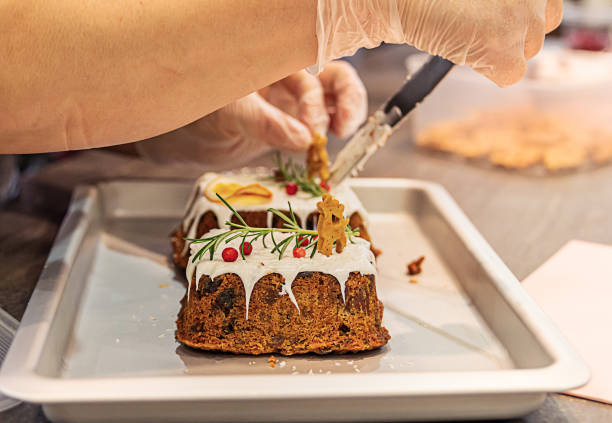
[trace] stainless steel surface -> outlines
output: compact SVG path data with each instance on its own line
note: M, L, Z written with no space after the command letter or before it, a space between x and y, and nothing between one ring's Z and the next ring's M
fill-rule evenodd
M12 342L14 336L20 323L16 320L4 310L0 307L0 366L1 366ZM0 412L10 409L20 404L21 401L8 397L0 393Z
M167 234L181 213L190 185L166 183L105 183L101 189L79 189L24 318L24 322L1 376L1 388L30 401L43 402L48 415L61 421L99 421L111 418L148 418L162 420L217 419L305 420L357 420L381 418L400 419L475 417L508 417L527 413L543 402L545 392L572 387L585 381L587 371L444 191L432 184L400 180L356 180L354 188L372 214L374 236L386 252L381 258L380 291L388 306L385 323L395 335L388 347L378 352L352 356L287 358L286 366L271 370L264 359L249 360L241 357L195 353L177 347L169 334L184 287L166 261L168 250ZM426 270L418 285L407 284L403 266L421 252L427 255ZM170 283L168 291L161 291L160 282ZM239 385L232 377L241 374ZM355 407L356 397L364 407ZM375 401L377 407L365 407Z
M338 154L332 167L329 182L332 186L337 185L349 176L357 176L358 172L363 169L367 161L376 151L385 144L392 131L396 129L413 109L427 97L454 66L452 62L437 56L433 56L416 72L409 79L400 90L396 93L366 122L357 131L348 141L344 147Z

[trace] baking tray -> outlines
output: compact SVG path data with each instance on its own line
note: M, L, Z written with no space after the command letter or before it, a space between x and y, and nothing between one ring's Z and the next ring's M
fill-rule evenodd
M347 355L282 357L274 369L268 365L268 356L240 356L199 352L182 347L174 339L174 322L185 287L184 277L168 261L170 250L168 235L180 219L191 187L191 183L118 181L78 188L0 373L0 389L14 398L41 404L50 420L69 422L112 421L363 421L480 418L507 418L525 414L540 406L547 392L562 391L582 385L588 380L588 369L448 195L441 187L427 182L399 179L354 179L353 188L371 214L371 232L377 246L384 251L379 260L378 290L385 304L384 323L393 336L389 344L378 351ZM406 263L425 254L424 272L415 279L405 275Z
M8 313L4 309L0 308L0 367L14 337L19 324L20 323L16 320ZM7 397L0 393L0 413L10 409L20 404L22 402L12 398Z

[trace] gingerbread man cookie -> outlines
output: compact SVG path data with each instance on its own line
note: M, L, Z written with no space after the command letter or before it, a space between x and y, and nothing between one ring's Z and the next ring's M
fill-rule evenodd
M311 179L318 175L323 183L329 179L330 174L329 171L329 157L326 148L327 138L318 134L316 134L308 150L307 160L308 178Z
M341 253L346 245L347 241L345 230L350 218L343 217L344 206L329 194L324 194L321 202L317 202L317 209L319 214L317 228L318 235L317 244L317 248L319 252L327 256L331 256L334 242L336 246L336 252Z

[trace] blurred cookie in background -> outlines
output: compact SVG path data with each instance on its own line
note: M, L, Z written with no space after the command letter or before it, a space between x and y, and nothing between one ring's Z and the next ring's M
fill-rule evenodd
M571 50L559 42L547 44L542 52L531 61L524 79L512 87L500 88L466 67L457 66L419 108L410 116L416 145L424 148L448 153L452 156L468 159L475 163L486 163L508 169L522 169L544 174L552 172L581 170L612 162L612 53ZM409 72L414 71L424 57L415 54L406 61Z
M576 122L571 119L564 119L556 113L543 112L531 107L477 112L466 118L444 121L431 125L417 135L416 142L418 146L455 154L468 159L487 158L492 164L511 169L522 169L542 164L548 171L575 169L591 163L602 164L612 160L612 129L604 130L586 122Z

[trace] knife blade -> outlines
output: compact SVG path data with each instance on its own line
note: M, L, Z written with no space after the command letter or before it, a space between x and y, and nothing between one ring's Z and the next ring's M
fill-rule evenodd
M453 63L438 56L433 56L405 83L401 89L384 104L355 132L337 156L331 168L328 183L332 186L337 185L350 175L355 176L363 167L367 161L379 148L383 146L391 135L401 124L409 113L431 92L453 67Z

